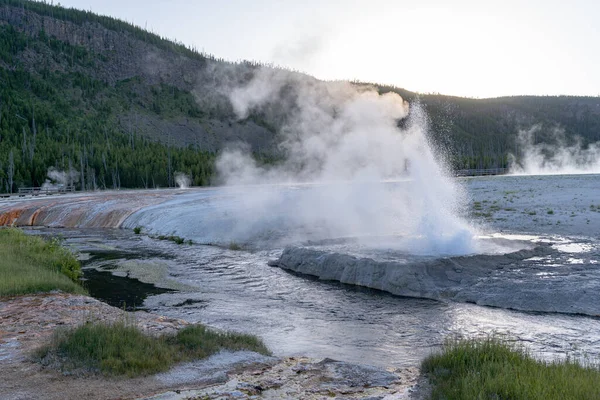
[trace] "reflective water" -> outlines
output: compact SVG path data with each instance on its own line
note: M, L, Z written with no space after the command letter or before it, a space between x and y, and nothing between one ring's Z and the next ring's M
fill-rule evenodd
M246 230L237 229L240 216L252 210L243 199L243 190L231 192L220 189L191 190L164 203L143 208L125 221L125 228L143 227L142 233L175 234L202 243L219 243L224 246L182 245L133 234L132 230L59 230L67 243L88 254L104 254L86 261L86 268L117 269L120 273L179 290L147 297L143 306L158 313L200 322L221 328L257 334L279 355L301 354L376 365L395 366L416 365L451 334L475 336L499 333L523 343L538 356L551 359L572 355L598 358L600 354L600 319L592 316L523 312L466 304L397 297L382 293L298 276L267 265L268 261L278 257L281 251L281 238L359 255L393 259L431 259L432 254L414 255L404 249L386 249L385 235L371 234L370 239L381 246L349 245L348 237L332 236L287 217L282 211L293 212L290 208L274 208L272 214L250 216L257 224L246 225ZM548 243L554 249L550 254L529 259L508 271L499 270L490 278L508 282L507 290L522 291L551 282L574 294L598 286L600 279L600 175L590 175L583 177L501 177L463 180L462 184L470 195L473 208L464 215L479 227L482 252L490 254ZM284 199L293 199L302 188L290 187L284 191ZM229 251L228 245L237 240L250 251ZM140 266L126 262L139 259L149 261ZM301 231L300 238L289 234Z
M395 297L385 293L320 281L292 274L267 265L267 261L277 256L279 251L246 252L201 245L179 245L135 235L127 230L93 231L61 231L66 243L90 254L113 254L109 259L92 259L86 262L86 267L111 268L123 261L140 258L157 260L168 267L169 278L187 285L187 290L148 297L144 303L147 309L166 315L204 323L220 328L256 334L263 338L277 355L306 355L316 357L329 357L347 361L386 366L403 366L416 365L450 335L477 336L498 333L523 342L538 356L550 359L567 356L600 356L600 319L574 315L527 313L467 304L438 302L429 300Z

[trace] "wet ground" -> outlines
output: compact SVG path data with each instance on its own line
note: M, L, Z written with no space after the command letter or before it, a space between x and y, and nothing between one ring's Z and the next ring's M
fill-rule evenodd
M108 281L98 282L103 297L113 302L138 302L146 295L142 307L163 314L226 329L256 334L262 337L277 355L301 355L333 358L345 361L384 366L415 366L449 336L503 334L526 345L536 355L547 359L588 356L595 359L600 356L600 321L597 317L574 314L512 311L499 301L496 308L464 303L393 296L383 292L318 280L269 266L268 262L280 256L283 247L247 245L233 241L238 213L231 213L230 208L239 204L238 198L218 189L185 192L175 199L141 209L125 220L125 229L77 229L43 230L44 234L61 233L67 244L82 252L89 281L97 281L95 270L107 271L124 279L135 279L146 284L133 286ZM463 216L479 228L478 250L487 254L503 254L544 244L550 250L548 254L531 257L494 272L486 282L499 282L502 296L546 293L545 305L573 300L552 294L549 283L559 285L566 294L584 291L582 284L598 285L598 262L600 254L600 175L567 177L497 177L460 180L470 198L470 206ZM327 241L313 236L301 244L381 259L428 262L437 257L428 254L412 254L379 246L349 245L349 239ZM281 226L281 214L262 225L253 224L244 234L259 231L260 240L285 237L290 231ZM196 243L180 245L151 237L159 234L181 236ZM130 228L142 226L142 235L135 235ZM386 244L382 237L371 236L372 241ZM152 284L168 292L155 294ZM284 197L295 196L296 188ZM214 242L222 246L197 244Z
M91 259L84 264L89 275L89 268L120 270L132 259L151 261L154 269L168 268L168 279L180 282L185 289L156 295L151 292L135 291L138 298L148 295L142 307L160 314L208 324L220 328L256 334L262 337L277 355L305 355L317 358L328 357L350 362L384 366L415 366L450 335L476 336L497 333L525 343L536 355L551 359L568 355L597 357L600 353L600 319L575 315L520 312L474 305L394 296L386 293L332 282L324 282L269 266L267 262L278 255L277 251L254 252L238 251L203 245L180 245L134 234L126 230L97 231L60 230L67 244L90 254L96 249L104 254L111 253L109 260ZM116 287L108 283L104 290L112 299L130 296L132 291L122 284ZM136 284L130 287L150 288Z

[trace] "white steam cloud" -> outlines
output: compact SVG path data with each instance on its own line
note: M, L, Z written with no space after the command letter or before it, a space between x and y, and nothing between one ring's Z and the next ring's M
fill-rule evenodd
M42 186L42 188L47 189L57 189L67 187L71 187L79 182L79 173L73 169L66 171L62 171L57 169L53 167L50 167L47 172L47 177L48 177Z
M564 129L554 128L547 132L543 132L540 125L536 125L528 130L521 130L517 137L517 148L521 154L521 156L509 155L510 167L510 173L518 175L544 175L567 174L595 174L600 173L600 142L594 143L584 147L580 139L576 138L574 143L568 144ZM535 136L543 133L548 133L546 142L535 144Z
M459 187L445 175L443 166L428 142L426 117L419 105L412 105L409 116L409 105L394 93L380 94L371 87L358 87L347 82L323 82L304 75L266 68L255 71L254 78L244 86L233 88L230 93L231 103L239 119L254 113L268 113L276 109L285 110L280 129L282 151L286 156L285 162L271 168L258 165L247 152L238 148L223 152L217 161L217 170L223 182L228 185L269 184L286 184L299 190L292 196L286 191L263 186L253 187L240 205L235 230L237 236L251 241L270 227L286 224L292 233L284 240L345 238L350 237L363 239L371 245L375 242L411 252L430 254L461 254L474 252L472 229L456 215L464 208L465 197ZM403 129L399 128L399 119L409 118Z
M179 188L182 189L188 189L191 185L191 180L190 176L184 173L180 172L176 172L174 176L175 177L175 181Z

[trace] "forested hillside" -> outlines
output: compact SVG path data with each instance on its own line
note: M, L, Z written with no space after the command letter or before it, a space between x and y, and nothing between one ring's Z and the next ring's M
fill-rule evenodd
M556 145L563 139L570 146L580 139L583 147L600 140L600 97L550 96L524 96L487 99L470 99L437 95L426 95L422 101L428 111L432 121L432 135L438 143L446 143L452 154L453 165L457 168L485 168L506 167L508 152L519 157L524 150L516 137L520 130L530 130L535 126L539 127L531 139L533 143L546 143Z
M195 77L196 71L206 70L208 63L223 63L114 19L34 2L2 0L0 4L0 187L2 191L14 191L21 186L42 186L51 166L63 172L78 189L175 186L174 175L179 172L189 175L194 185L210 184L216 152L227 142L243 141L250 144L257 158L264 157L273 145L273 129L253 117L243 121L236 120L224 99L200 105L202 100L191 92L197 85Z
M245 142L256 157L268 163L283 156L276 145L286 109L255 112L242 120L237 119L226 96L219 87L226 81L229 85L246 83L258 68L268 68L252 63L230 63L172 42L117 19L33 1L0 0L0 191L14 191L23 186L42 186L51 167L63 172L69 181L81 189L173 186L176 172L188 174L194 185L210 185L214 170L214 161L219 150L232 143ZM515 139L518 131L540 123L543 128L535 141L549 140L549 132L556 127L564 129L567 137L581 136L584 144L600 140L600 99L593 97L516 97L480 100L436 95L419 95L399 89L375 84L380 92L395 91L410 102L418 102L429 112L432 140L451 154L450 160L455 168L506 166L508 152L519 154Z

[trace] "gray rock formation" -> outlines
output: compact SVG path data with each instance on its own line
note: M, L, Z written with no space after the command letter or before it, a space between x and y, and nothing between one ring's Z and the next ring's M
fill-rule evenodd
M378 261L370 258L360 258L344 254L299 247L286 248L279 259L270 264L298 273L314 276L322 279L371 288L402 296L462 302L528 311L586 314L596 316L600 315L600 272L592 266L547 265L531 261L558 253L549 245L541 245L534 248L501 255L474 255L413 262Z
M171 383L173 378L178 383L222 382L201 389L179 390L162 393L148 398L148 400L221 399L289 399L320 400L326 398L345 399L349 400L360 399L378 400L415 398L421 391L420 386L416 386L419 374L416 368L390 370L369 366L352 364L327 358L321 361L300 357L290 357L282 359L267 358L247 352L217 354L208 359L196 362L194 368L185 365L166 374L157 375L158 381ZM188 380L181 380L182 376Z

